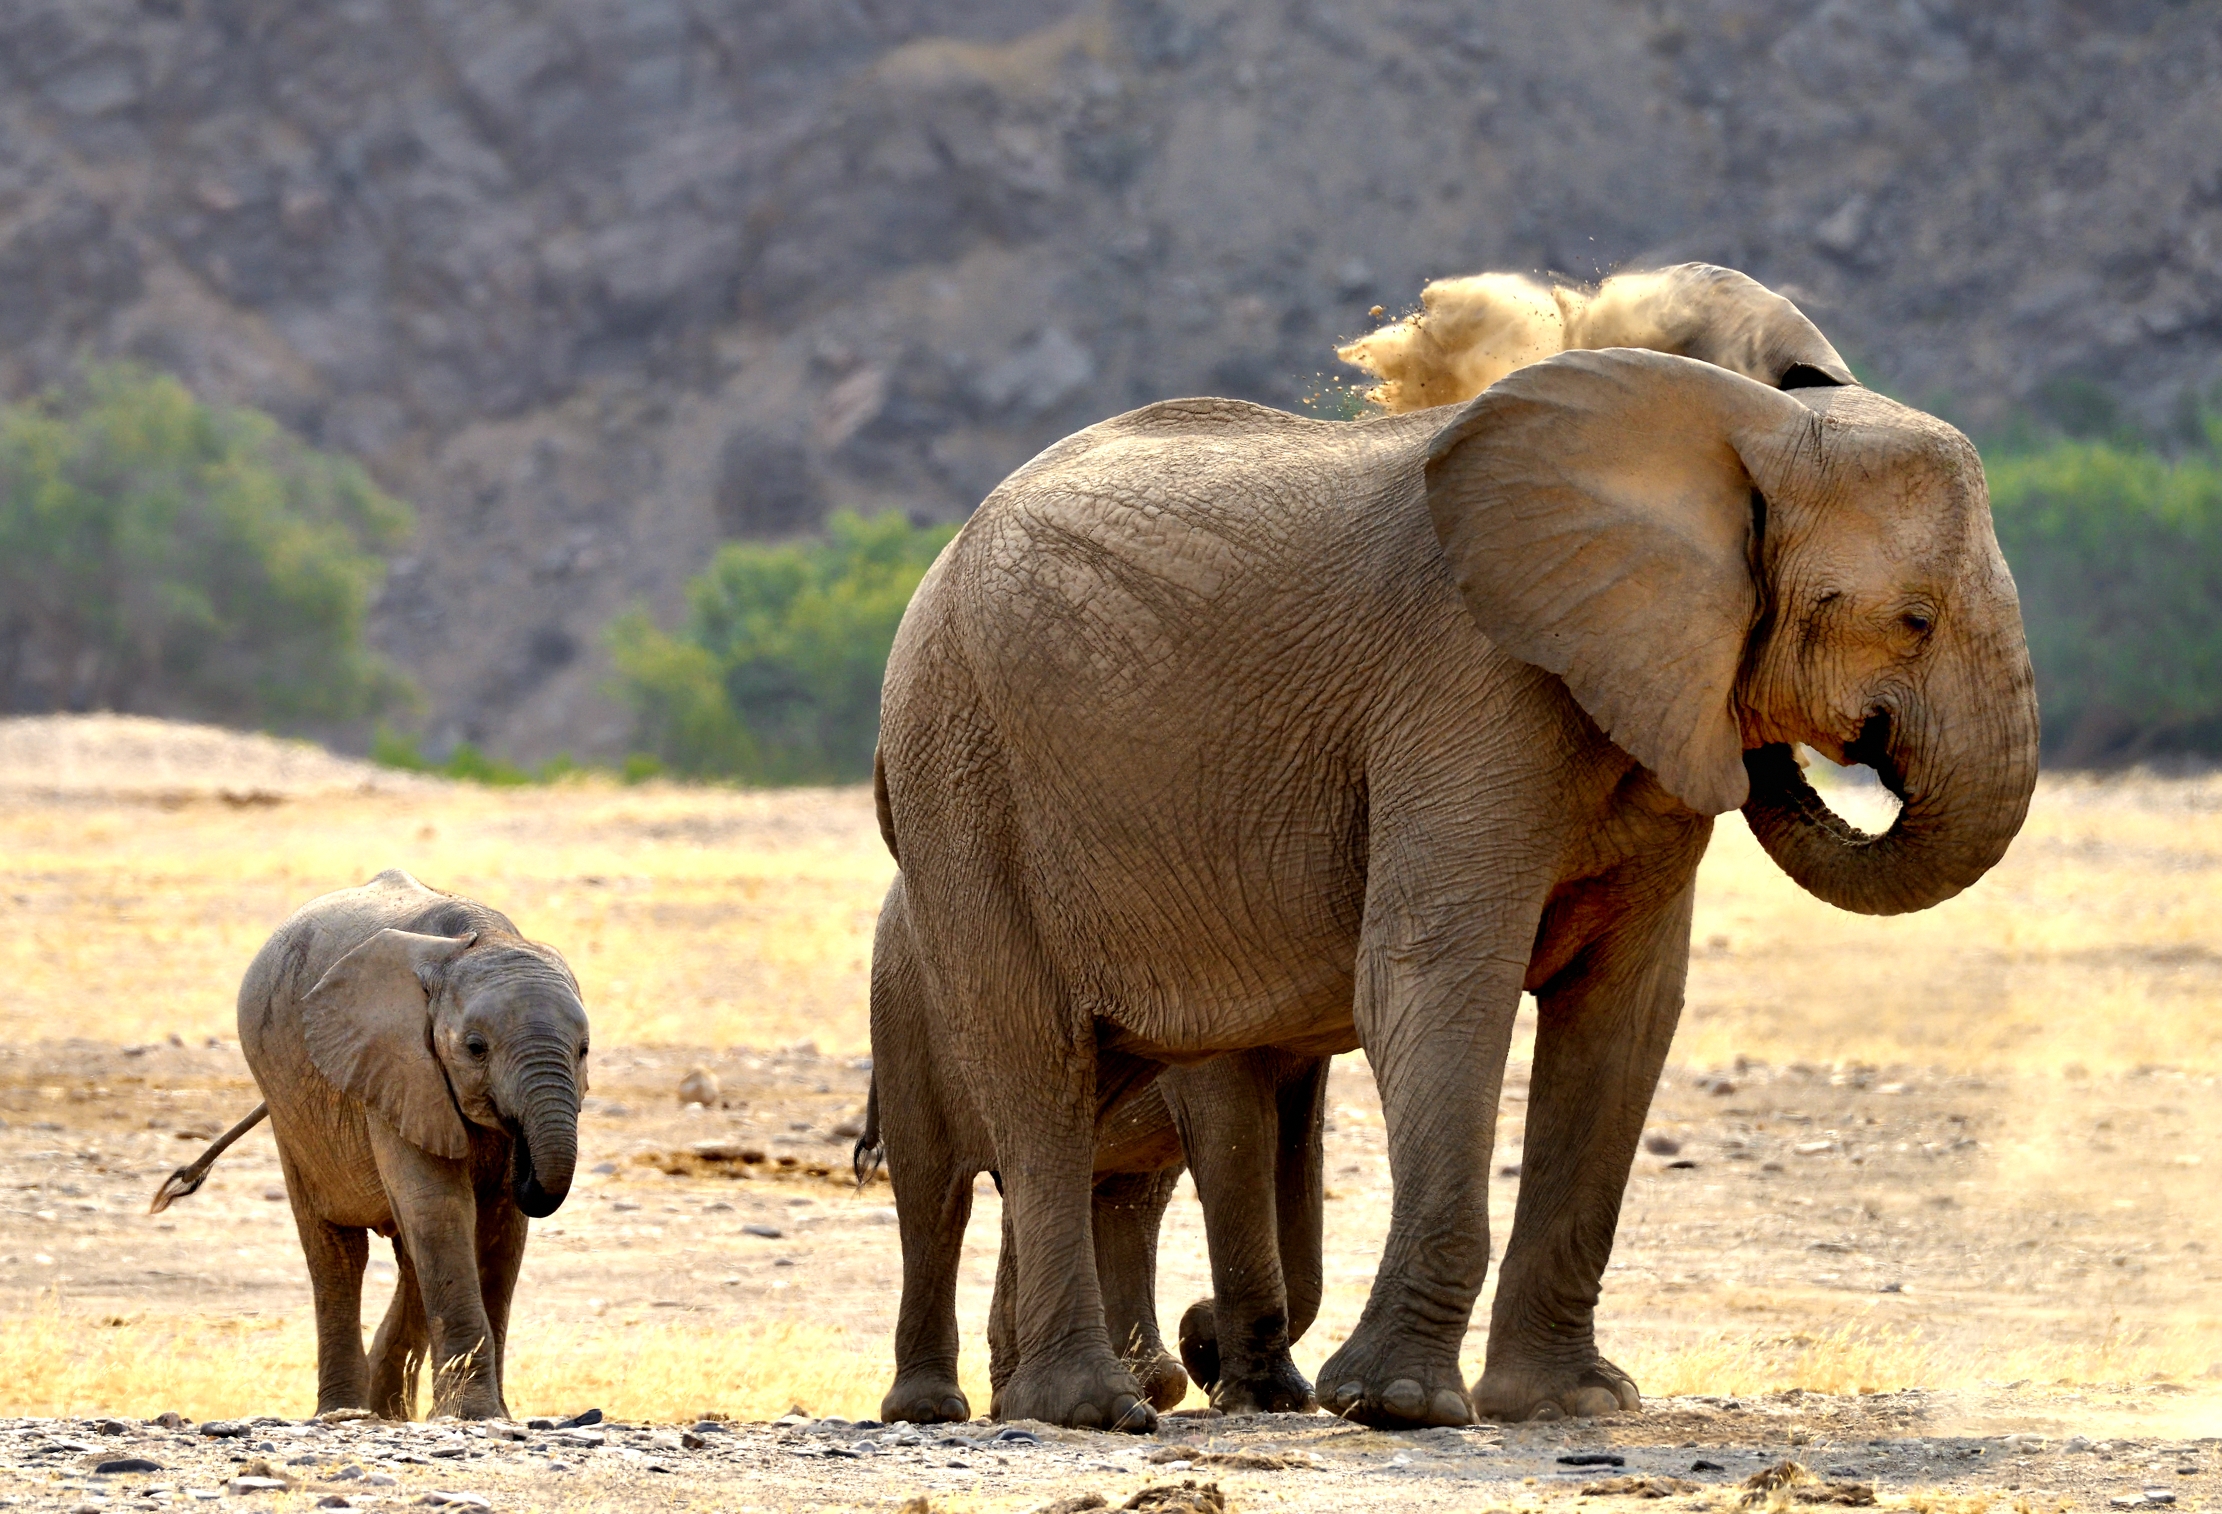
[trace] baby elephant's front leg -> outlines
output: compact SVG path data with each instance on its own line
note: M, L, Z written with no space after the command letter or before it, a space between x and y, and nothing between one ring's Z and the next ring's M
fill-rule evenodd
M498 1343L482 1295L476 1243L477 1202L468 1161L437 1158L375 1127L372 1143L401 1238L414 1269L423 1308L432 1376L432 1412L468 1419L508 1418L500 1390Z

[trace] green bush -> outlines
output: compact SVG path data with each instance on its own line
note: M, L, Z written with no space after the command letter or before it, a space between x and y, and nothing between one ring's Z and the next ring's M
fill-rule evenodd
M825 538L801 543L728 543L688 588L689 616L678 636L661 631L644 612L632 612L613 625L609 640L624 694L635 711L639 746L677 774L776 783L857 781L869 776L877 733L880 687L897 624L922 575L957 528L917 528L895 513L868 520L844 512L831 518Z
M410 529L410 513L375 487L357 464L308 449L259 411L203 405L176 380L122 364L90 368L70 389L0 411L0 704L17 711L103 708L195 717L253 726L353 719L407 700L410 686L363 644L365 606L384 569L376 549L398 543Z
M444 761L434 761L421 753L418 737L380 726L373 737L371 760L383 766L502 787L544 784L589 771L563 751L539 766L530 769L489 756L471 741L458 742ZM624 775L628 782L638 781L629 764Z
M1997 533L2018 583L2045 726L2046 758L2064 767L2118 762L2166 752L2222 753L2222 437L2222 422L2209 417L2202 428L2208 443L2171 460L2126 439L2024 441L1986 462Z

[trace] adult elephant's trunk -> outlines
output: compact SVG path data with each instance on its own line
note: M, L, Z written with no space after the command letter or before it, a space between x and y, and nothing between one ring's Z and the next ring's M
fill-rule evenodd
M530 1047L519 1060L515 1071L513 1196L518 1205L529 1217L542 1218L554 1213L566 1197L574 1175L577 1156L577 1126L580 1103L575 1061L565 1044Z
M1994 678L1973 682L1996 692L1949 707L1947 715L1925 699L1875 711L1845 754L1851 762L1868 764L1904 803L1894 823L1879 837L1860 832L1830 811L1809 786L1788 747L1776 745L1745 752L1752 791L1743 811L1752 831L1777 864L1810 893L1840 908L1866 914L1895 914L1927 908L1964 891L2000 859L2025 817L2037 775L2038 719L2027 659L2016 635L2011 653L1999 659Z

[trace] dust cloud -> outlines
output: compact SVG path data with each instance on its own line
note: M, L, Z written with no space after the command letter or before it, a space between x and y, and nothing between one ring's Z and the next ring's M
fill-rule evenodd
M1689 356L1773 386L1800 365L1835 383L1852 382L1850 371L1830 344L1790 301L1734 270L1694 263L1614 275L1593 288L1504 273L1485 273L1433 281L1422 290L1419 311L1336 349L1338 358L1378 379L1365 398L1392 414L1468 400L1515 369L1564 351L1632 347Z

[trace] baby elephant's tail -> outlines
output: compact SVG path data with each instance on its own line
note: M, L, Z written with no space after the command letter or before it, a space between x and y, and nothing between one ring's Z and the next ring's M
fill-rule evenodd
M867 1185L884 1156L877 1097L877 1080L875 1072L870 1084L863 1128L852 1151L852 1168L859 1190Z
M209 1171L223 1152L268 1116L268 1103L259 1103L252 1112L219 1137L193 1162L176 1170L163 1184L154 1197L148 1213L157 1214L163 1211L175 1200L195 1193L203 1184Z

